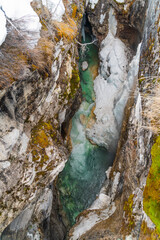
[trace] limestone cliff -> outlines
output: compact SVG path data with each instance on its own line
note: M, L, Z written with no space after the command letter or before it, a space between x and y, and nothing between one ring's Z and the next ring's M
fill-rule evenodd
M64 11L61 22L51 17L56 13L56 8L52 14L52 5L42 5L41 1L33 1L31 4L40 19L41 27L40 37L36 45L33 49L29 49L25 41L27 33L22 31L17 22L13 22L11 26L8 22L8 34L0 49L2 57L0 61L1 69L0 116L0 232L2 232L7 225L20 214L10 227L10 229L5 238L5 234L1 239L21 239L42 234L37 231L39 225L34 225L32 231L27 236L25 231L28 227L31 219L36 224L40 223L49 216L52 208L52 188L51 184L58 174L63 168L68 158L69 151L61 135L62 124L66 118L68 121L73 111L78 105L79 93L78 54L77 45L75 41L81 26L81 20L83 13L83 1L73 2L72 3L64 2ZM10 60L7 65L6 60ZM76 96L76 105L74 102Z
M137 44L138 39L142 39L142 43L140 53L140 60L138 77L134 94L132 93L125 109L124 118L116 158L112 167L106 173L107 179L97 199L90 208L82 213L79 217L75 226L71 229L69 239L149 239L159 239L159 214L158 195L159 191L155 181L159 181L159 175L156 171L156 162L159 158L158 148L159 144L159 140L154 144L154 148L151 152L153 141L153 130L158 124L154 114L153 103L154 95L158 93L154 90L158 87L159 70L159 1L149 1L146 19L144 13L146 11L147 1L127 1L127 4L120 4L119 1L108 1L109 6L112 5L116 14L118 28L116 37L118 37L128 46L134 51ZM90 21L93 21L93 25L95 30L95 34L102 38L103 34L101 35L103 31L98 24L99 20L96 13L102 9L100 0L94 9L89 10ZM151 169L147 180L147 177L151 163L151 153L154 166ZM104 21L109 18L109 12L102 16ZM103 25L105 32L108 27L107 23ZM92 16L96 16L96 22ZM107 5L103 3L104 9ZM100 28L96 28L97 24Z

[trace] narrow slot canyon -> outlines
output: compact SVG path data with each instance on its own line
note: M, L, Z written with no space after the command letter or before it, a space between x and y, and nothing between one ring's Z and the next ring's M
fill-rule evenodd
M85 27L85 36L82 37L83 44L89 43L88 45L84 46L80 47L79 56L79 67L81 83L82 95L82 101L80 106L78 110L72 119L72 126L70 134L72 149L70 157L64 169L60 174L58 178L57 185L57 189L59 189L60 196L61 202L65 212L70 224L73 225L77 216L85 209L90 206L95 199L100 190L105 179L105 172L108 167L112 165L115 153L116 152L108 151L103 147L96 146L96 145L88 140L86 136L86 129L91 125L94 120L93 112L95 108L95 96L93 87L95 79L98 73L99 60L98 57L98 47L94 44L90 44L94 38L92 35L91 27L88 22L88 19L85 19L86 25L82 27L82 32ZM82 68L85 62L87 66L88 64L87 69L83 70ZM84 47L84 50L81 49Z
M160 25L159 17L160 9L159 0L48 0L30 0L19 4L17 0L11 11L11 0L6 0L10 6L1 0L0 5L1 32L0 39L0 192L0 240L137 240L160 239L159 194L158 183L160 178L159 173L159 110L155 111L158 106L160 69L159 61Z

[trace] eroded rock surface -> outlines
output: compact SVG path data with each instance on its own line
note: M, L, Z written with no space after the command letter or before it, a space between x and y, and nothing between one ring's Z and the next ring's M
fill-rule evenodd
M136 25L134 17L130 18L133 12L138 10L145 13L147 3L136 1L132 4L123 4L115 3L115 1L109 1L106 3L99 1L93 10L88 9L88 17L93 27L93 31L96 35L98 39L102 40L103 35L103 40L100 44L100 50L99 54L100 60L100 65L99 74L94 83L94 89L96 96L96 107L94 111L96 120L92 127L87 129L87 137L97 144L106 148L112 151L116 148L116 144L118 141L123 117L124 113L124 109L131 91L132 91L134 85L134 81L138 72L139 53L138 51L136 57L134 57L142 36L141 37L140 29L136 27ZM106 26L108 30L99 31L97 26L101 25ZM106 15L103 21L101 24L101 17L100 13L104 11ZM144 20L141 15L141 30L142 32Z
M144 1L134 1L131 7L132 11L129 13L131 22L138 32L142 26L141 23L145 20L144 31L142 37L142 41L140 59L139 77L134 95L132 94L127 104L124 117L116 158L112 167L106 173L107 179L100 193L98 198L89 209L83 212L79 217L76 224L70 231L69 239L75 240L76 239L113 239L148 239L152 237L155 239L159 239L158 233L154 224L144 211L143 205L144 191L147 177L151 163L151 149L153 141L153 134L150 130L149 124L150 120L144 112L147 112L150 107L151 99L155 92L156 85L159 78L159 55L158 51L159 47L159 2L150 0L148 3L148 9L146 15L146 20L141 18L143 17L139 15L135 16L136 11L139 7L140 12L144 12ZM117 18L121 21L120 26L122 22L122 17L117 15ZM125 5L125 12L129 6ZM118 28L119 34L122 28Z
M79 32L81 20L83 12L83 1L72 2L72 6L68 3L64 3L67 13L67 19L63 11L61 18L61 22L54 18L51 18L52 10L52 4L48 7L40 5L40 1L33 1L32 6L42 21L41 36L37 47L31 53L31 59L22 75L18 72L19 79L12 83L7 81L0 93L0 193L0 233L9 224L13 221L9 228L3 234L2 239L33 239L36 235L38 239L43 239L39 230L39 224L49 217L51 212L53 193L47 186L54 180L59 173L63 169L68 158L69 152L61 135L62 124L66 119L68 121L78 105L80 100L79 87L79 78L77 62L78 52L77 45L73 42ZM8 43L8 36L1 48L3 52ZM30 229L26 236L26 230L31 225ZM36 60L34 54L40 54ZM77 104L73 106L75 96ZM19 59L19 53L17 49L17 59ZM18 62L15 64L22 64Z

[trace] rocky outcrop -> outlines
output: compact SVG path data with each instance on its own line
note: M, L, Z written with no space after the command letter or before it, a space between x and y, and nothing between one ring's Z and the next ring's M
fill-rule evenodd
M151 149L153 142L153 134L150 127L150 120L148 113L151 107L151 101L157 87L159 76L159 19L159 2L150 0L149 2L142 39L140 65L136 89L134 95L129 100L126 107L124 117L116 158L112 167L106 173L107 179L97 199L90 208L82 213L77 220L76 224L70 231L69 239L118 239L151 239L159 239L158 214L157 221L154 217L150 210L146 213L150 215L151 219L147 216L144 210L147 210L146 201L150 201L148 195L149 188L144 192L147 177L151 163ZM134 1L132 5L131 1L130 6L132 10L128 15L132 26L136 27L136 32L139 32L144 22L142 15L136 14L138 8L143 13L144 1ZM119 10L117 14L117 19L121 19L119 25L120 27L123 20ZM129 6L124 5L125 12ZM152 169L149 176L150 177L154 170ZM122 28L118 29L119 34ZM153 210L158 213L158 209ZM122 8L123 4L118 7ZM152 121L152 124L157 124ZM152 152L152 157L155 156ZM148 187L153 185L146 185ZM143 206L143 200L145 204Z
M42 233L38 230L41 223L50 216L52 203L53 193L49 186L64 167L67 160L69 152L67 146L64 142L65 133L61 136L61 127L66 118L68 120L75 110L75 106L72 107L75 97L77 100L79 85L79 79L77 62L78 54L77 46L74 42L80 28L80 23L83 12L83 2L72 2L72 7L69 3L65 3L66 12L61 23L50 17L52 4L48 9L44 6L40 5L40 1L32 1L32 7L37 13L41 21L42 26L41 31L41 37L36 48L26 53L28 64L23 73L17 72L17 78L14 83L6 82L0 93L0 160L0 230L1 233L8 224L12 223L2 235L2 239L35 239L35 235L39 240ZM1 48L3 52L9 43L7 38ZM19 58L19 50L17 50L18 60ZM15 54L17 49L13 49ZM22 63L16 62L17 65Z
M64 238L66 234L66 228L61 219L59 213L60 212L57 195L57 191L55 188L53 183L52 182L49 186L44 189L41 195L38 199L36 199L26 207L12 223L4 230L2 234L1 239L5 240L10 239L14 239L18 240L25 239L29 240L30 239L54 239L64 239Z
M33 202L26 207L20 214L4 231L2 235L2 239L36 239L34 238L40 239L44 239L45 231L41 228L42 231L39 230L39 226L45 219L47 222L47 218L51 215L52 206L52 202L53 198L51 189L47 188L45 188L44 192L43 192L38 200Z
M142 37L141 31L142 32L144 20L142 17L138 20L141 22L141 30L138 26L136 28L137 14L134 20L133 12L139 11L145 13L147 5L147 2L137 1L124 4L114 3L117 1L109 1L106 3L99 1L93 10L88 8L88 18L93 27L93 31L99 40L103 40L100 45L100 50L99 54L100 60L100 67L99 74L94 82L94 89L96 96L96 107L94 112L96 120L94 124L86 132L88 138L96 144L107 148L108 150L113 151L116 149L116 144L118 141L125 107L129 95L132 90L138 69L139 56L137 52L137 57L133 58L134 55ZM100 25L106 26L108 30L100 31L99 33L98 26ZM105 17L102 23L101 18L104 13Z

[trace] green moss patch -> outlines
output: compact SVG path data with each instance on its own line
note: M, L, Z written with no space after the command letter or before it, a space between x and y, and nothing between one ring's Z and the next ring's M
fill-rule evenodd
M125 201L124 206L125 217L127 220L127 227L124 227L128 229L125 229L129 231L129 232L133 229L135 225L133 211L133 200L134 196L135 195L131 194L128 199L129 200Z
M155 143L151 149L152 163L147 180L145 189L144 190L144 202L143 200L144 209L147 214L156 226L159 233L160 235L160 136L158 136Z
M71 87L70 85L71 90L70 97L73 98L74 98L78 88L79 88L80 84L80 81L79 72L76 67L77 66L75 66L72 71L72 75L71 82L70 81Z
M60 95L60 100L63 102L66 98L68 101L69 102L74 100L72 99L74 99L78 89L80 85L80 78L78 68L76 64L73 66L72 67L72 76L69 80L68 78L68 82L65 81L63 81L67 83L65 89Z

